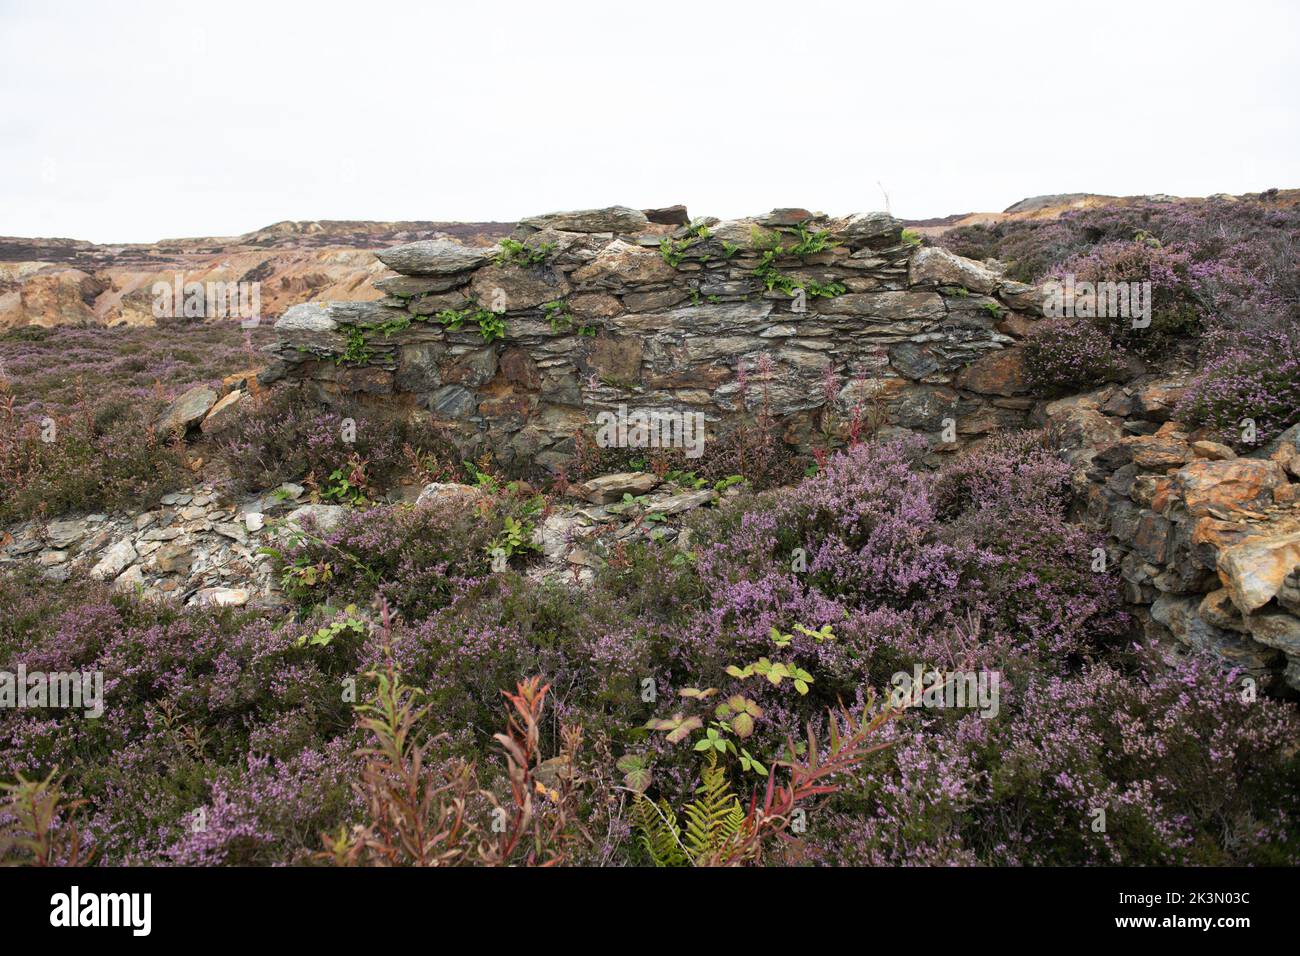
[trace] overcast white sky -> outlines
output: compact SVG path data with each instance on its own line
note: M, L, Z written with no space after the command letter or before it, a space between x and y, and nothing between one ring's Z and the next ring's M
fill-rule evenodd
M241 233L284 219L508 220L543 211L617 204L646 207L686 202L693 215L742 215L791 204L837 213L883 208L882 182L896 215L911 218L1000 209L1025 196L1063 192L1207 194L1300 186L1300 4L1293 2L1026 2L679 0L388 2L86 2L0 0L0 234L122 241Z

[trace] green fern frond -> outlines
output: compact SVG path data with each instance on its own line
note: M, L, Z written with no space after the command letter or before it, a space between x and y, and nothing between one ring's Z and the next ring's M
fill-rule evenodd
M725 770L717 764L716 755L712 755L702 772L702 784L696 791L697 799L684 807L683 812L686 819L685 836L686 847L693 859L711 858L728 845L736 835L744 819L743 807L728 783Z
M672 867L687 866L692 862L683 849L680 830L675 813L666 800L660 800L658 804L641 794L637 794L631 810L631 822L640 835L640 842L656 867Z

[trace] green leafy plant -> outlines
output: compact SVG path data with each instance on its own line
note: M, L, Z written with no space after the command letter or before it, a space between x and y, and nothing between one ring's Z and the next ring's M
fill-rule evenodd
M786 756L767 771L767 788L760 801L756 796L746 813L728 782L724 768L718 762L718 749L710 748L695 800L685 806L680 817L666 800L653 801L642 792L635 794L630 819L647 854L655 866L731 866L760 864L774 838L789 844L798 841L787 832L799 805L839 791L832 779L851 770L871 755L890 745L890 741L877 739L884 725L902 712L894 707L875 709L872 695L857 717L846 708L828 712L829 741L823 747L811 722L807 726L806 742L787 741ZM777 784L777 769L786 772L786 783ZM753 759L744 750L741 761Z
M664 237L659 244L659 250L664 261L669 265L675 268L680 265L689 249L699 243L708 239L711 234L707 226L701 222L696 222L688 226L683 237L679 239Z
M729 665L726 670L727 675L743 680L755 676L763 677L777 687L786 679L790 679L800 695L807 695L810 685L815 682L809 673L796 665L784 662L774 662L766 657L761 657L756 661L743 667Z
M568 303L563 299L542 304L542 309L552 331L557 333L571 329L573 325L573 316L568 310Z
M297 647L327 647L340 635L349 634L363 637L368 631L368 625L357 616L357 605L348 605L344 610L344 617L320 628L314 632L300 636L295 643Z
M368 481L365 475L366 462L353 455L346 467L332 470L319 489L319 496L322 500L357 507L364 507L368 502L367 492Z
M755 701L740 694L733 694L724 701L720 702L715 709L715 717L720 721L726 722L732 732L742 739L746 739L753 734L756 720L763 716L763 711Z
M342 331L346 341L344 351L333 359L336 365L350 364L355 365L367 364L373 356L373 350L370 345L370 333L378 332L386 338L395 332L403 330L411 325L412 317L401 316L378 323L358 323L345 326ZM418 316L415 321L424 321L426 317Z
M535 553L541 549L534 539L534 524L528 519L505 515L503 519L503 529L488 547L488 553L495 556L502 556L508 562L517 556L526 553Z
M813 638L817 643L836 640L831 624L824 625L819 630L815 631L800 624L794 625L794 631ZM787 647L793 640L793 634L783 634L777 627L772 627L770 631L771 638L778 647Z
M812 231L806 224L802 223L791 228L782 229L786 234L795 236L797 241L787 249L788 254L804 258L837 247L840 243L829 230Z
M664 732L666 742L673 744L679 743L689 737L692 732L703 727L703 721L697 716L687 715L682 712L677 712L668 718L651 718L642 726L647 730Z
M555 247L554 243L543 243L535 247L531 247L522 242L508 238L503 238L499 243L502 251L495 257L495 263L500 266L513 265L524 267L530 267L539 265L545 262Z
M705 296L700 293L699 289L692 287L689 292L692 307L697 307L706 302L710 304L716 304L721 301L717 295L712 294Z
M777 261L784 257L796 257L801 259L833 248L839 244L829 231L812 231L802 224L792 229L781 228L776 234L764 235L756 231L754 235L754 243L761 253L759 262L752 272L768 292L779 291L792 298L800 288L810 298L832 298L845 293L848 288L838 281L823 283L813 280L801 281L778 270ZM786 246L781 239L782 234L794 236L796 242Z
M336 357L335 364L341 365L346 364L360 365L369 361L373 354L366 337L365 329L355 326L346 326L343 331L346 342L344 351Z
M476 305L459 310L451 309L439 311L434 318L451 332L460 331L466 323L476 325L485 343L504 337L506 328L504 315Z
M647 759L642 755L627 754L620 758L615 767L622 773L624 786L635 793L644 793L649 787L653 779Z
M665 480L676 484L682 487L694 490L699 490L708 486L708 481L703 478L697 477L695 473L677 470L670 470L665 475Z
M810 279L803 286L808 297L813 298L833 298L843 294L847 291L847 287L839 281L832 281L824 284Z
M299 556L292 561L284 564L280 571L280 589L295 599L299 599L318 587L326 584L333 579L334 571L332 564L323 560L314 562L304 556ZM270 547L262 547L259 552L282 562L286 560L286 556L278 549Z

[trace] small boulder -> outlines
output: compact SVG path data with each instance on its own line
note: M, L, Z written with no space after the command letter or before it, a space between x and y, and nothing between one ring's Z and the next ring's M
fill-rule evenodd
M1139 390L1135 397L1136 412L1139 416L1148 420L1162 422L1168 420L1184 394L1185 388L1181 382L1157 382Z
M245 391L236 389L228 393L215 403L200 424L200 430L206 434L217 430L231 422L235 418L234 410L247 395Z
M1235 452L1229 447L1220 443L1206 440L1191 442L1191 448L1195 455L1199 458L1215 461L1231 460L1237 457Z
M958 387L981 394L1009 397L1026 392L1028 387L1023 354L1021 349L1003 349L987 353L974 361L958 376L956 383Z
M84 538L86 533L86 527L83 522L75 520L49 522L46 529L48 542L57 549L67 548Z
M112 585L113 590L121 592L130 592L142 587L144 583L143 573L139 565L132 565L116 577Z
M340 524L350 509L341 505L330 505L312 504L299 507L289 514L285 520L286 524L295 526L305 531L309 525L312 530L321 533L329 532Z
M211 387L200 385L190 389L174 400L159 418L156 425L157 432L168 435L184 434L189 428L203 420L218 400L218 395Z
M614 206L598 209L550 213L521 219L521 225L534 229L552 229L560 231L588 233L637 233L645 230L649 224L648 216L641 211L622 206Z
M100 560L92 569L90 573L93 578L100 580L115 578L137 559L138 555L130 539L122 539L107 550Z
M1300 619L1284 610L1268 609L1251 614L1246 620L1251 636L1261 643L1280 650L1291 656L1300 655Z
M196 596L196 602L201 606L228 607L240 607L246 605L249 599L249 593L243 589L215 587L201 589Z
M584 499L596 504L603 504L620 501L625 493L636 496L650 492L659 484L659 480L654 474L645 472L633 472L607 475L592 479L579 486L576 490Z
M274 327L277 331L288 332L328 333L334 331L338 324L330 315L328 308L317 303L308 302L290 306L276 322Z
M718 493L711 489L701 489L680 494L650 504L650 511L657 514L670 515L681 513L710 503L718 497Z
M985 295L994 293L1002 283L1002 277L981 263L961 257L939 247L921 247L913 254L910 265L910 281L913 286L923 284L961 287Z
M421 490L416 501L417 507L433 504L458 504L469 510L482 498L482 493L478 488L465 484L452 482L448 483L433 482L425 485Z
M164 573L183 573L187 571L192 563L193 557L190 546L176 541L172 541L164 544L153 554L154 563L158 570Z
M433 239L414 242L377 252L376 257L393 271L410 276L444 275L474 269L488 261L491 254L490 249L471 247L450 239Z
M1175 476L1189 514L1198 517L1208 514L1212 508L1227 510L1238 508L1250 509L1271 502L1273 488L1287 483L1285 476L1277 464L1271 461L1252 459L1237 459L1224 461L1195 460L1181 468Z
M1286 578L1300 567L1300 532L1276 537L1258 536L1250 537L1219 552L1217 560L1218 575L1240 611L1249 614L1267 604L1281 589Z

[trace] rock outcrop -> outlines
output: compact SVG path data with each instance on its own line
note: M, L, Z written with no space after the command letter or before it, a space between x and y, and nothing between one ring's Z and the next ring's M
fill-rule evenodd
M1109 559L1118 562L1127 598L1146 631L1175 652L1179 645L1207 650L1256 679L1267 691L1300 690L1300 484L1293 463L1300 461L1300 427L1250 457L1238 457L1227 446L1195 438L1184 425L1166 419L1179 388L1175 380L1122 389L1114 386L1046 408L1047 417L1066 439L1077 465L1076 485L1086 522L1107 534Z

